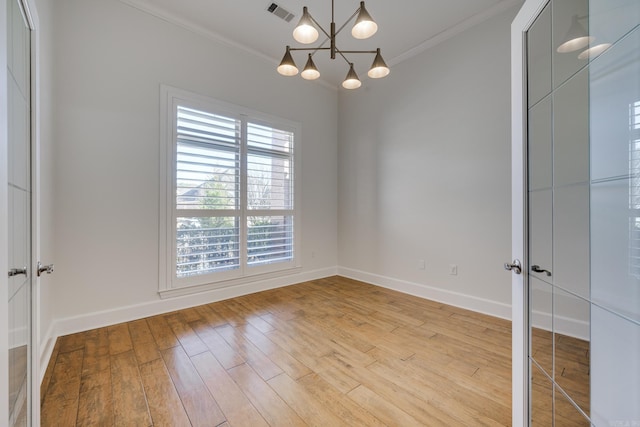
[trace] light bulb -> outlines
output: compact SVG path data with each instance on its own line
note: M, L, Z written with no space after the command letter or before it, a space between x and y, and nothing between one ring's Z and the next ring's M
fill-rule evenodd
M286 51L281 62L277 68L278 73L285 76L293 76L298 74L298 70L292 57L290 51L290 46L286 46Z
M303 9L303 14L298 24L293 31L293 35L294 39L300 43L305 44L309 44L315 42L318 38L319 34L317 30L314 26L306 6Z
M320 73L317 69L312 59L312 55L310 53L308 56L308 60L300 76L307 80L314 80L320 77Z
M349 71L345 79L342 84L342 86L346 89L355 89L360 87L361 86L361 82L358 77L354 69L353 64L351 62Z
M380 49L378 47L374 60L370 69L368 72L368 76L371 78L381 78L387 76L390 72L390 71L382 57L380 53Z
M369 14L365 8L364 1L360 2L360 11L356 20L356 23L352 29L352 36L357 39L366 39L374 35L377 31L377 25L373 19Z

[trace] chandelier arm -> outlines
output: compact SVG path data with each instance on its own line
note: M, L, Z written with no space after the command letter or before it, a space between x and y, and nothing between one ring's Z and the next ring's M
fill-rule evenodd
M377 50L368 51L364 50L341 50L337 48L335 50L350 66L351 62L346 58L345 53L352 54L357 54L361 53L372 54L376 54ZM290 50L294 50L292 47Z
M380 49L372 50L340 50L336 44L337 35L359 14L363 16L363 21L373 21L371 17L369 16L364 7L364 1L360 2L360 6L344 23L336 32L335 15L335 1L331 0L331 15L330 32L327 32L317 20L308 13L307 7L303 7L303 15L306 17L304 26L311 24L321 31L327 37L324 41L316 47L307 47L291 48L287 45L287 50L284 58L281 64L278 68L279 73L285 75L296 75L298 71L290 55L290 51L309 51L307 64L301 76L308 80L319 77L319 73L311 58L319 50L328 50L332 60L338 54L343 58L349 67L349 72L343 84L344 88L351 89L358 88L361 84L352 64L344 54L376 54L376 58L372 67L368 74L373 78L378 78L386 76L389 72L388 68L380 55ZM373 27L353 35L356 38L366 38L375 33L377 26L373 23ZM324 47L327 42L330 42L330 47ZM287 67L295 69L293 74ZM317 40L317 31L313 35ZM301 43L306 43L306 41L301 41ZM296 32L294 31L294 39Z
M346 57L343 53L344 52L336 48L335 51L346 61L349 66L351 63Z
M290 51L314 51L310 54L313 56L319 50L329 50L332 48L328 47L323 47L329 40L330 39L325 39L318 47L306 48L289 48Z
M352 17L348 18L346 22L336 31L335 35L337 36L353 19L358 13L359 13L360 9L359 7L351 16Z
M332 48L326 47L313 47L311 48L289 48L290 51L315 51L313 52L320 50L329 50Z
M377 52L377 50L338 50L339 52L352 54L357 53L361 53L376 54ZM294 50L292 47L290 50Z
M319 48L323 47L326 43L330 41L330 38L326 38L318 47Z
M324 33L326 37L331 38L330 34L317 22L313 16L309 13L308 15L309 17L316 26Z
M329 50L332 48L323 48L323 46L330 40L327 38L316 48L314 48L314 52L311 55L313 56L319 50Z

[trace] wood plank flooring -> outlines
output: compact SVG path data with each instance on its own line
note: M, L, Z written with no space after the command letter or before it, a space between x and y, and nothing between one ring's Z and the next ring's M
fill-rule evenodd
M566 427L587 427L592 425L586 418L582 417L576 408L558 391L554 392L550 377L554 376L556 384L561 387L586 414L590 414L590 343L584 340L536 328L532 328L531 353L535 363L531 366L532 386L531 425L536 426L544 426L553 425L555 416L555 425Z
M398 426L507 426L511 424L511 327L510 322L340 277L331 277L58 338L42 387L41 416L43 426Z

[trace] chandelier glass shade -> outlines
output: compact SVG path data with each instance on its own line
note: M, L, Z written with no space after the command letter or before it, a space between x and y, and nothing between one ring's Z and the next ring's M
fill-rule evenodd
M374 35L377 31L377 25L365 8L364 1L362 1L360 7L358 16L356 20L356 23L352 29L352 36L357 39L366 39Z
M303 9L303 14L298 24L295 28L293 32L293 36L296 41L303 44L309 44L314 42L318 39L319 35L318 31L314 26L306 6Z
M355 17L355 22L351 32L352 36L357 39L366 39L372 36L377 32L378 26L366 9L364 1L360 1L360 6L344 24L336 32L336 26L334 20L334 0L332 0L331 9L332 18L329 31L325 30L311 15L305 5L301 18L293 32L293 39L302 44L310 44L317 41L321 32L327 37L318 47L304 48L293 48L287 45L284 56L277 69L278 73L285 76L292 76L297 75L299 71L291 55L291 51L310 51L306 64L301 74L304 79L313 80L320 77L320 73L313 60L313 55L322 50L329 50L331 59L335 59L337 55L341 56L349 66L348 74L342 84L343 88L352 89L360 87L361 83L355 71L353 62L348 60L345 54L375 54L374 60L367 74L371 78L382 78L391 73L380 53L380 48L373 50L340 50L336 44L336 37ZM329 47L324 46L329 41Z
M306 64L301 74L301 76L305 79L310 80L314 80L320 77L320 74L312 58L312 54L308 54L308 59Z
M285 55L277 69L280 74L286 76L293 76L298 74L298 70L294 62L290 52L290 48L291 47L287 46Z
M347 89L355 89L360 87L361 86L361 82L358 77L354 69L353 62L352 64L351 62L349 71L345 79L342 84L343 87Z

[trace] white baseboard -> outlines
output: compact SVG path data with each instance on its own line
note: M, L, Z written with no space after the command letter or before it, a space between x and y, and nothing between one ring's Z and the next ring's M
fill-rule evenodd
M26 325L22 325L18 328L9 329L9 349L27 345L29 342L29 330Z
M147 302L83 315L70 317L56 320L53 331L56 337L116 324L173 311L240 296L330 276L337 274L337 268L326 268L301 273L236 285L178 297L156 300Z
M549 331L555 330L556 333L569 336L587 341L590 341L590 326L589 322L557 315L553 316L549 313L537 311L533 311L532 316L532 323L534 327Z
M226 287L190 295L152 301L144 303L98 312L55 320L49 327L40 344L40 363L41 383L52 355L57 337L107 326L151 316L218 301L307 281L337 275L337 268L333 267L259 281Z
M56 320L50 325L40 344L40 373L43 378L53 352L56 340L60 336L89 330L213 302L321 278L339 275L423 298L509 320L511 319L511 305L434 287L344 267L337 266L281 277L247 283L174 298L164 299L93 313ZM588 323L567 318L556 318L556 329L566 335L589 340ZM545 329L550 329L550 316L534 312L534 322Z
M53 352L58 334L55 333L55 322L50 324L48 328L46 333L39 344L40 353L39 362L40 367L39 372L40 375L39 382L41 384L44 378L44 376Z
M386 288L427 299L508 320L511 320L512 312L511 305L434 287L357 270L338 266L338 275L369 283ZM589 323L578 319L560 316L554 316L556 332L569 336L589 341L590 339ZM533 312L533 324L537 327L547 330L551 330L551 316L545 313Z
M510 320L512 314L511 309L511 305L498 302L430 286L366 272L358 270L342 267L338 267L338 275L369 283L386 288L438 302L505 319Z

